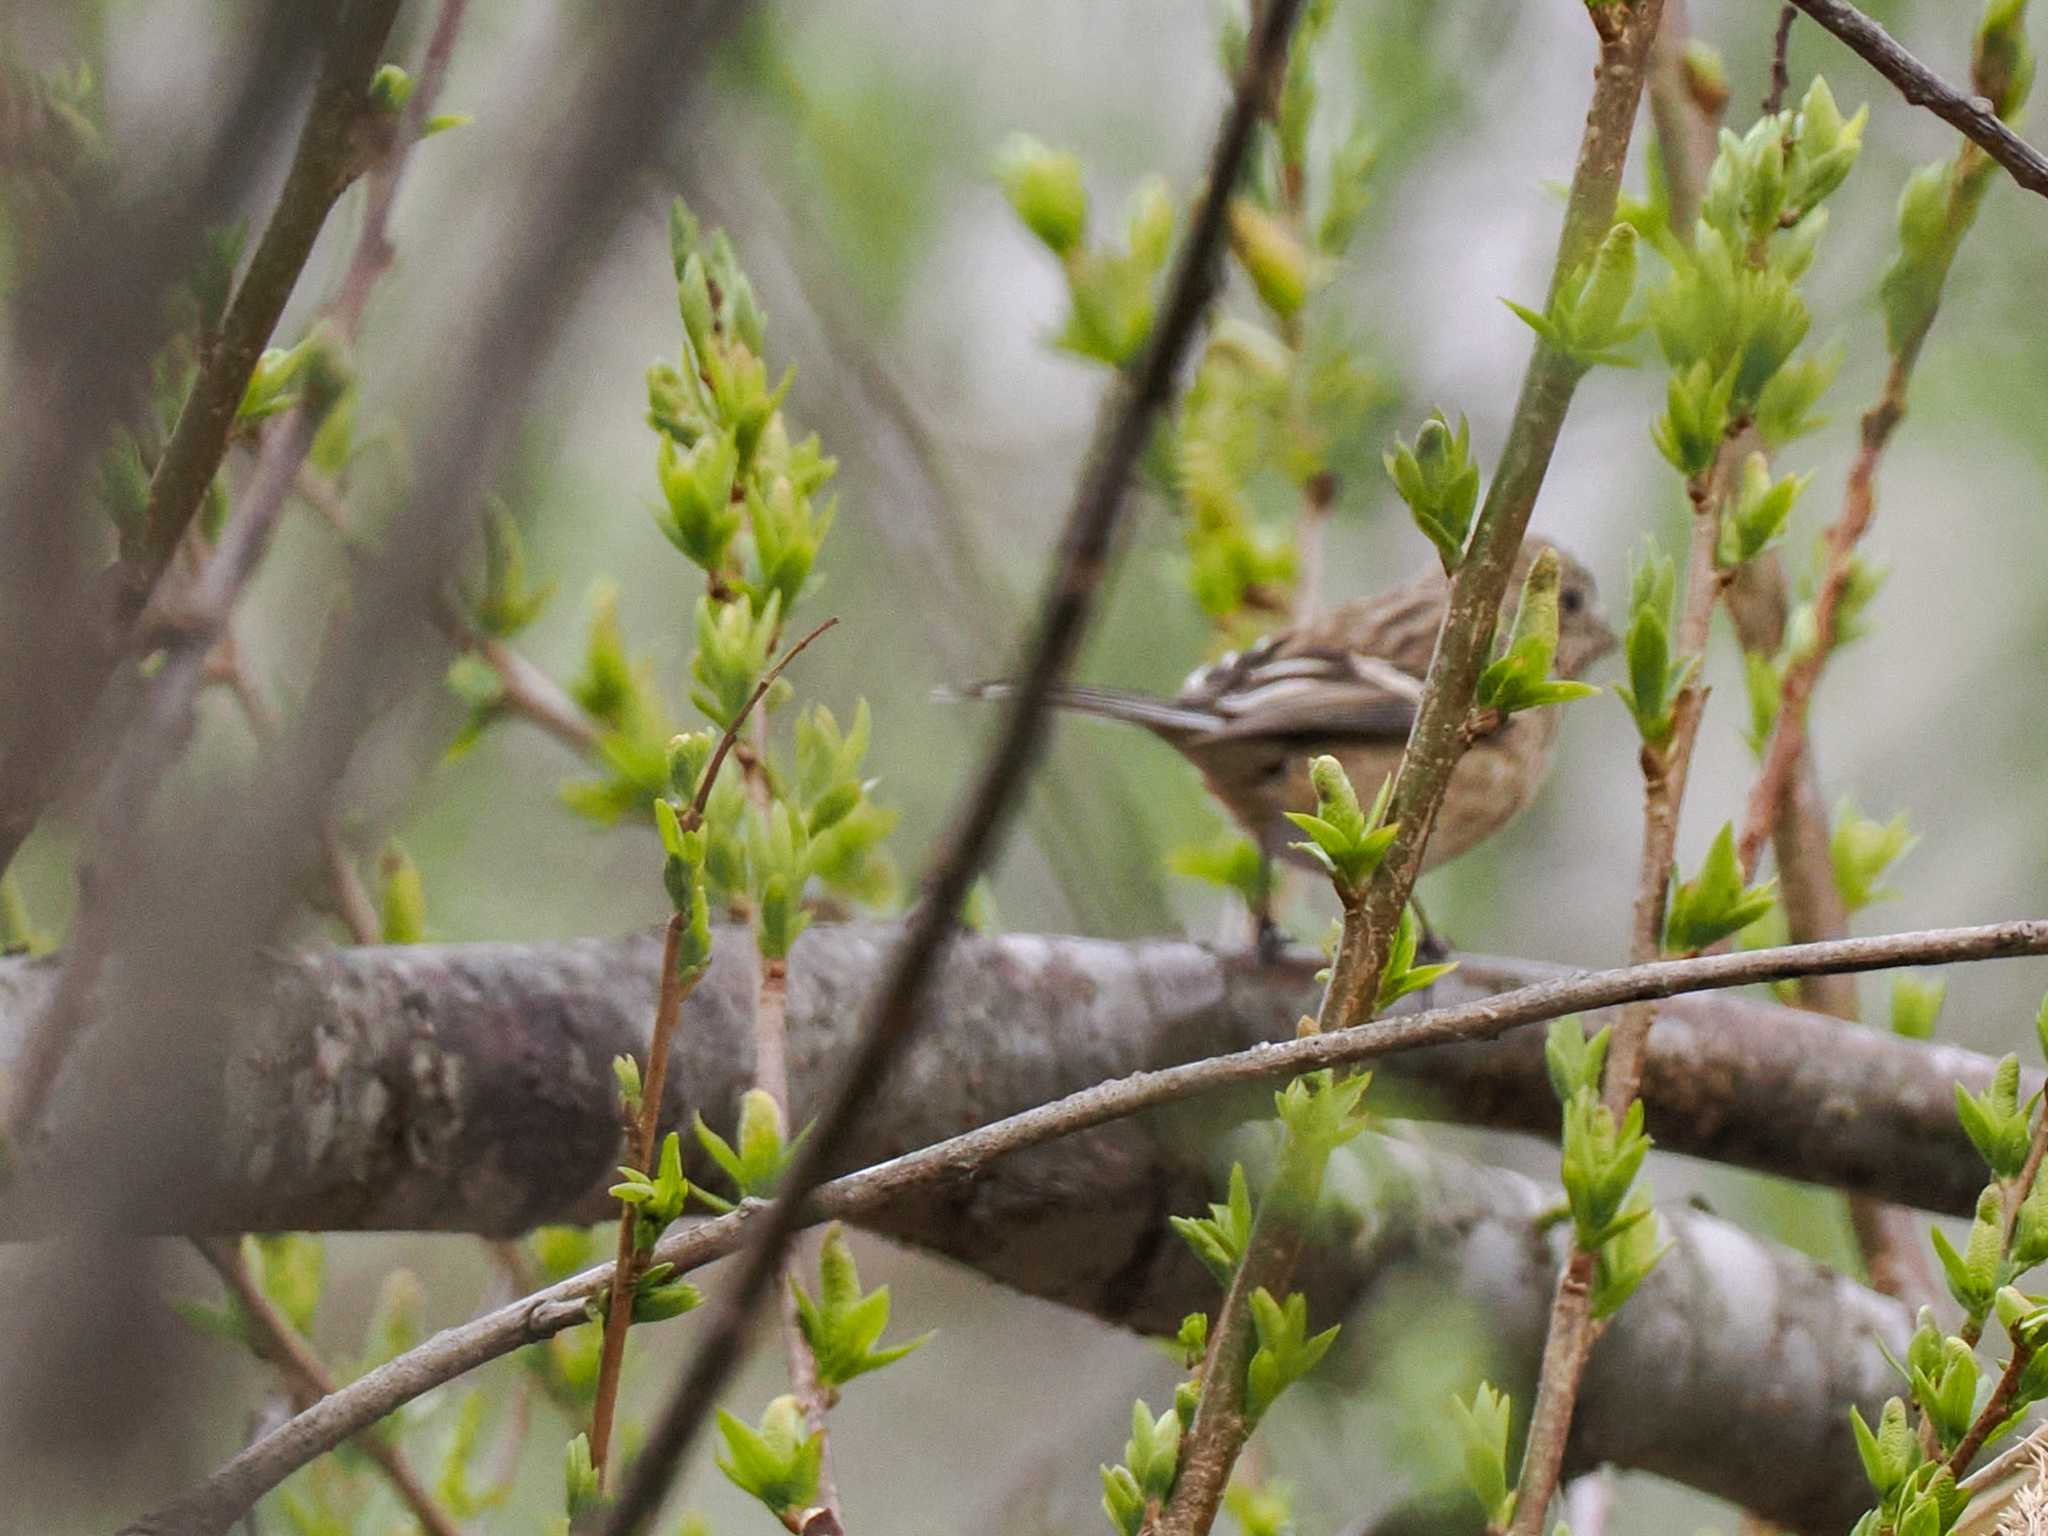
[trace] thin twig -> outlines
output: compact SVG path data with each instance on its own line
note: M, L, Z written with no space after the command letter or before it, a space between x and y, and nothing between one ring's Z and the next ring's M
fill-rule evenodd
M1301 0L1272 0L1247 45L1247 63L1211 156L1206 184L1171 272L1156 324L1137 363L1110 397L1062 536L1060 556L1000 735L940 850L916 909L865 1014L861 1041L783 1182L783 1191L706 1327L706 1338L657 1423L604 1529L607 1536L627 1536L644 1528L738 1360L747 1322L774 1283L808 1193L821 1182L870 1094L909 1034L921 994L970 889L1006 825L1042 743L1041 725L1053 690L1069 670L1093 613L1132 471L1174 393L1182 362L1216 291L1227 203L1247 157L1261 99L1285 64L1286 46Z
M837 617L829 617L788 648L777 662L762 675L752 692L721 737L709 761L690 805L680 819L685 830L694 830L701 825L716 778L725 759L734 749L740 728L786 667L814 641L838 623Z
M1991 161L1978 144L1966 141L1955 158L1948 184L1949 239L1941 255L1936 289L1910 334L1893 337L1893 360L1879 404L1862 419L1862 446L1845 488L1844 508L1825 545L1822 600L1827 608L1827 642L1793 660L1788 690L1781 685L1778 718L1744 819L1745 867L1753 871L1766 829L1774 845L1789 936L1794 942L1839 937L1847 932L1847 913L1834 881L1828 819L1809 733L1808 705L1835 635L1841 585L1849 571L1847 536L1867 525L1874 510L1874 483L1881 456L1904 411L1907 382L1938 311L1939 287L1989 181ZM1849 1198L1851 1223L1873 1284L1915 1306L1939 1298L1917 1224L1898 1209L1861 1194ZM1744 650L1772 657L1782 649L1787 602L1782 565L1769 556L1743 577L1744 596L1730 605ZM1799 989L1805 1005L1853 1021L1861 1013L1856 988L1844 978L1812 978ZM1997 85L1973 74L1972 86L1989 96Z
M370 170L363 218L354 253L331 311L344 334L352 340L360 333L362 317L373 288L391 264L395 254L388 237L389 218L409 162L409 149L418 141L440 93L467 7L467 0L443 0L410 95L393 133L389 149Z
M1788 0L1781 7L1774 35L1768 87L1761 104L1761 113L1767 117L1781 110L1789 87L1788 56L1790 39L1798 8Z
M1656 136L1656 149L1665 173L1671 233L1683 245L1690 246L1707 175L1716 153L1716 135L1727 97L1724 85L1711 100L1702 97L1702 78L1689 67L1686 55L1687 19L1683 0L1666 0L1664 14L1652 51L1647 89Z
M1949 86L1897 42L1878 22L1841 0L1792 0L1793 4L1842 41L1896 87L1908 103L1928 109L1977 144L2023 188L2048 198L2048 159L2002 122L1990 103Z
M400 0L361 0L331 45L276 206L211 344L148 486L143 551L119 582L132 601L141 601L160 582L219 468L250 379L333 205L363 167L360 127L369 112L367 89ZM29 750L10 753L0 780L0 870L5 868L59 787L60 770L73 758L91 717L132 640L127 632L133 611L116 611L110 624L84 626L75 643L94 652L72 660L81 674L64 690L65 706L50 711Z
M1661 748L1645 746L1641 756L1644 779L1643 839L1632 912L1630 959L1639 964L1659 955L1681 809L1706 697L1697 669L1674 703L1672 736ZM1715 561L1721 511L1739 462L1739 441L1732 438L1723 441L1710 468L1688 486L1692 514L1684 599L1676 640L1676 655L1704 659L1712 613L1721 585ZM1625 1010L1615 1029L1601 1094L1610 1111L1619 1117L1639 1091L1652 1011L1640 1006Z
M146 513L147 547L160 570L196 514L226 450L236 414L256 365L335 202L367 165L365 128L371 113L366 91L398 8L398 0L367 0L351 20L357 23L331 54L274 213L261 238L151 478Z
M1351 1031L1317 1035L1116 1079L822 1184L807 1193L794 1224L862 1220L914 1191L967 1179L1002 1157L1200 1094L1358 1063L1425 1046L1493 1038L1515 1027L1634 1001L1820 974L2048 955L2048 918L1686 958L1561 978L1450 1008L1384 1019ZM174 1531L183 1536L217 1536L259 1498L297 1469L413 1399L490 1361L583 1321L586 1300L610 1284L612 1266L603 1264L461 1326L449 1329L360 1378L240 1453L199 1486L127 1529L127 1536ZM780 1203L747 1202L740 1211L669 1234L650 1257L691 1270L750 1245Z
M1590 1309L1598 1252L1574 1241L1554 1294L1510 1531L1519 1536L1532 1536L1546 1526L1551 1498L1558 1487L1587 1358L1600 1328ZM1643 840L1632 913L1631 960L1639 965L1660 955L1679 817L1706 695L1695 674L1674 703L1672 735L1662 747L1645 744L1640 755L1644 780ZM1678 627L1676 655L1703 658L1720 581L1716 566L1716 544L1722 507L1733 474L1737 443L1724 439L1707 471L1688 486L1693 511L1684 603ZM1603 1104L1618 1121L1639 1092L1654 1008L1645 1001L1624 1007L1612 1037L1602 1084Z
M452 643L483 661L497 676L502 704L578 754L590 758L598 752L604 730L547 673L511 645L469 624L450 601L435 605L435 624Z
M624 1205L618 1223L617 1253L612 1270L599 1372L593 1404L589 1450L602 1487L607 1468L612 1425L623 1368L625 1344L632 1321L632 1288L645 1263L636 1245L637 1208ZM702 976L702 967L684 975L678 962L686 918L675 913L666 925L656 1017L643 1074L641 1110L633 1131L634 1166L652 1171L671 1048L682 1004ZM718 774L748 718L787 666L811 643L838 622L829 617L784 652L764 673L725 729L679 822L687 832L700 828Z
M635 1281L645 1265L635 1241L638 1210L627 1204L619 1217L616 1255L611 1270L598 1377L593 1398L589 1444L591 1459L602 1486L609 1463L610 1439L623 1368L626 1339L632 1323L632 1298ZM632 1128L632 1165L648 1171L654 1167L653 1147L659 1121L669 1052L682 1003L700 973L683 974L678 963L685 918L673 914L666 925L657 1010L643 1082L641 1113Z
M1859 452L1850 470L1840 515L1825 532L1825 562L1813 607L1813 638L1789 665L1782 683L1775 725L1761 767L1746 804L1737 850L1745 875L1752 875L1804 751L1808 707L1822 671L1838 639L1840 606L1852 576L1854 550L1875 513L1875 477L1885 449L1903 413L1911 360L1893 360L1881 398L1862 418Z
M1959 1477L1969 1466L1990 1436L2013 1412L2020 1381L2033 1357L2033 1351L2022 1341L2014 1339L2012 1354L1990 1395L1962 1439L1946 1459L1945 1469L1951 1477Z
M281 1376L295 1412L301 1412L337 1391L337 1383L311 1346L252 1277L236 1241L216 1238L194 1239L193 1246L220 1277L259 1336L252 1343L259 1356L273 1365ZM397 1444L381 1435L365 1434L358 1441L430 1536L460 1536L460 1528L426 1488Z

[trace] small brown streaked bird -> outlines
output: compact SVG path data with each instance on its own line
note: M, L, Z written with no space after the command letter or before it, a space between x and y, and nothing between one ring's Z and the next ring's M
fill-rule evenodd
M1339 758L1361 798L1368 801L1401 760L1445 610L1449 582L1434 566L1400 586L1335 606L1307 623L1281 630L1195 671L1173 698L1077 685L1054 695L1058 707L1142 726L1194 763L1208 787L1266 856L1308 862L1288 849L1301 835L1282 813L1314 809L1308 763L1325 752ZM1561 713L1556 707L1516 713L1474 740L1455 770L1425 855L1425 870L1465 852L1504 826L1533 800L1548 771ZM1618 644L1600 613L1593 577L1560 549L1559 637L1553 670L1557 677L1575 678ZM1519 555L1503 614L1503 631L1512 622L1515 597L1535 557L1549 544L1530 538ZM972 698L1000 697L1007 684L983 684L965 691Z

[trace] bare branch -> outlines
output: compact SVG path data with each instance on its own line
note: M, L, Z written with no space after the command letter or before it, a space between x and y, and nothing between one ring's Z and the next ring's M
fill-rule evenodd
M1647 1469L1744 1502L1796 1529L1838 1529L1856 1517L1863 1497L1844 1407L1853 1401L1873 1413L1894 1381L1876 1343L1898 1351L1911 1325L1902 1306L1695 1210L1660 1213L1675 1247L1615 1321L1592 1365L1570 1464L1582 1467L1604 1461ZM1403 1278L1484 1310L1511 1365L1506 1384L1518 1389L1532 1372L1557 1255L1536 1233L1556 1193L1510 1172L1476 1167L1396 1140L1367 1138L1364 1169L1386 1200L1346 1243L1311 1254L1305 1279L1320 1313L1361 1309ZM605 1265L442 1333L353 1382L246 1449L198 1488L123 1531L123 1536L217 1536L265 1491L308 1462L416 1397L512 1351L584 1321L583 1302L609 1279ZM1164 1234L1164 1212L1135 1239L1173 1259L1170 1274L1150 1275L1136 1311L1125 1287L1095 1287L1085 1304L1124 1325L1159 1332L1212 1293L1212 1283ZM918 1186L902 1160L820 1187L805 1219L860 1219L893 1209ZM686 1272L740 1249L768 1209L753 1205L664 1238L654 1257ZM1035 1209L1006 1206L1005 1227L1013 1238L1036 1213L1048 1220L1071 1207L1071 1187L1062 1177L1039 1191ZM1119 1182L1120 1219L1127 1227L1139 1192Z
M1997 115L1988 101L1968 95L1948 85L1906 50L1878 22L1841 0L1790 0L1815 21L1842 41L1896 87L1908 103L1928 109L1980 146L2022 188L2048 198L2048 159L2012 131Z
M255 1281L238 1248L226 1240L206 1239L193 1244L229 1289L241 1314L259 1334L252 1344L261 1358L270 1362L282 1377L295 1411L301 1412L337 1391L336 1380L307 1342ZM460 1536L459 1527L426 1488L397 1444L378 1435L365 1435L356 1442L383 1473L429 1536Z

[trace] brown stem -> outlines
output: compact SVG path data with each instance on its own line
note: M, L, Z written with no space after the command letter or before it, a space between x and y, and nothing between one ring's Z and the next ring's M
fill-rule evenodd
M1976 143L2023 188L2048 198L2048 160L2001 121L1989 102L1949 86L1899 44L1878 22L1841 0L1791 0L1800 9L1853 50L1896 87L1908 103L1927 108Z
M1555 1292L1510 1532L1515 1536L1535 1536L1546 1524L1550 1502L1562 1475L1565 1451L1590 1350L1597 1333L1590 1299L1597 1254L1575 1242ZM1706 693L1696 680L1688 683L1675 703L1673 735L1661 747L1645 743L1641 755L1644 784L1643 838L1632 917L1631 960L1640 965L1662 954L1662 935L1679 818ZM1679 657L1703 658L1714 604L1721 585L1715 561L1720 516L1737 455L1733 438L1722 442L1711 466L1688 486L1693 512L1684 602L1678 625L1676 652ZM1618 1121L1639 1093L1654 1007L1639 1001L1624 1008L1612 1035L1602 1087L1603 1104Z
M1799 9L1789 0L1781 8L1774 35L1768 87L1761 105L1761 112L1766 116L1777 113L1782 108L1789 85L1788 56L1790 36Z
M331 311L346 337L353 339L360 331L362 317L372 290L391 264L395 254L388 237L389 216L409 162L409 149L417 142L440 93L467 7L467 0L443 0L410 94L387 150L370 170L363 218L354 253Z
M646 1264L635 1243L637 1209L629 1205L622 1210L618 1225L616 1253L610 1276L599 1373L593 1404L589 1444L591 1459L602 1486L606 1476L616 1403L622 1375L627 1334L631 1326L634 1283ZM638 1119L630 1126L632 1166L651 1171L654 1167L654 1145L662 1106L669 1052L683 1003L701 972L684 973L680 965L680 949L685 921L679 914L670 917L665 932L657 1012L642 1080L642 1100Z
M1640 757L1644 780L1644 831L1632 915L1630 959L1639 964L1659 956L1680 814L1705 701L1696 666L1693 678L1675 701L1672 737L1661 747L1645 745ZM1715 563L1719 518L1738 460L1738 440L1723 441L1709 470L1689 486L1692 516L1684 601L1676 638L1676 655L1704 659L1713 608L1722 584ZM1619 1117L1640 1091L1643 1063L1654 1010L1644 1003L1625 1008L1613 1036L1603 1084L1603 1102Z
M337 1383L313 1349L252 1277L236 1242L218 1238L195 1239L192 1245L228 1286L240 1310L258 1334L251 1347L277 1369L296 1412L302 1412L337 1391ZM459 1527L428 1491L397 1444L380 1433L364 1433L356 1442L373 1460L429 1536L461 1536Z
M1255 1426L1245 1407L1246 1379L1255 1341L1250 1300L1260 1288L1279 1298L1288 1291L1305 1244L1301 1221L1296 1215L1275 1209L1258 1216L1245 1255L1222 1302L1202 1368L1203 1387L1194 1422L1184 1439L1171 1498L1147 1536L1201 1536L1213 1526L1238 1455Z
M1247 42L1246 65L1210 157L1207 184L1172 267L1154 327L1139 357L1110 397L1063 534L1060 553L1000 736L941 847L905 934L864 1014L861 1043L828 1099L747 1253L605 1527L605 1536L627 1536L644 1528L738 1361L747 1321L778 1277L805 1198L821 1182L873 1089L909 1034L920 996L976 877L1005 826L1041 744L1043 720L1055 687L1069 670L1095 607L1131 473L1176 390L1181 366L1216 290L1227 200L1247 159L1261 99L1285 65L1287 45L1301 0L1270 0Z
M225 453L235 416L256 365L336 200L365 168L364 136L373 122L366 92L398 8L398 0L364 0L350 19L353 25L331 51L275 211L266 227L151 478L146 511L146 542L154 572L162 570L196 513Z
M797 1270L794 1260L785 1267L779 1321L793 1394L800 1405L810 1432L820 1437L823 1449L816 1508L802 1511L799 1529L810 1530L812 1517L821 1509L843 1527L843 1511L833 1470L828 1415L837 1393L819 1380L816 1359L803 1332L795 1297ZM756 1084L774 1098L782 1113L785 1128L793 1125L787 1068L787 1026L788 966L785 956L761 955L755 1009Z
M1346 1000L1339 1019L1346 1027L1367 1018L1400 915L1420 873L1423 853L1464 746L1463 734L1480 673L1488 658L1506 588L1583 366L1540 339L1524 378L1502 455L1478 518L1470 548L1451 583L1445 618L1396 784L1389 818L1400 831L1367 892L1368 958L1360 973L1364 983ZM1636 0L1634 4L1597 7L1591 11L1601 35L1595 83L1550 284L1551 295L1589 261L1612 226L1622 173L1663 0Z
M632 1286L646 1263L635 1244L636 1209L624 1207L619 1220L617 1251L610 1279L606 1323L590 1437L591 1458L602 1488L631 1315ZM679 958L685 918L673 914L666 927L657 1015L644 1071L641 1113L633 1132L634 1166L651 1171L655 1165L655 1148L670 1049L683 1001L704 973L701 967L682 974ZM720 770L754 707L798 654L838 621L829 617L793 645L765 672L721 736L691 802L680 818L687 831L699 827ZM777 1099L787 1099L786 1082Z
M2032 1357L2032 1351L2017 1339L2013 1345L2013 1351L1992 1393L1964 1436L1946 1460L1945 1467L1952 1477L1959 1478L1967 1471L1991 1433L2011 1415L2020 1381Z
M1904 413L1911 358L1896 358L1889 369L1882 397L1862 418L1860 448L1849 474L1841 513L1825 534L1826 559L1814 604L1814 634L1809 646L1792 660L1783 680L1776 722L1760 770L1748 798L1737 849L1746 878L1753 874L1765 841L1777 819L1805 746L1807 707L1837 637L1840 604L1851 575L1854 549L1875 514L1875 476L1888 442Z

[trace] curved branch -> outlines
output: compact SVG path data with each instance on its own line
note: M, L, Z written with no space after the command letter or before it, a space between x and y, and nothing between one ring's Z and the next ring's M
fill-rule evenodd
M1841 1529L1863 1507L1845 1406L1875 1412L1891 1382L1879 1345L1898 1351L1911 1325L1901 1305L1698 1211L1661 1213L1674 1247L1594 1350L1568 1465L1608 1463L1651 1470L1733 1499L1795 1530ZM1309 1256L1302 1281L1319 1315L1364 1310L1424 1284L1440 1304L1477 1310L1490 1321L1496 1378L1522 1392L1533 1375L1557 1255L1538 1232L1556 1194L1524 1178L1384 1138L1371 1138L1345 1180L1371 1203L1334 1224L1344 1231ZM282 1478L425 1392L584 1320L584 1300L609 1281L605 1265L442 1333L344 1387L241 1452L198 1488L124 1529L122 1536L217 1536ZM1159 1333L1209 1298L1213 1284L1163 1228L1175 1203L1199 1200L1207 1182L1187 1136L1162 1199L1158 1175L1129 1162L1093 1166L1090 1201L1118 1204L1118 1252L1099 1256L1121 1273L1090 1298L1089 1309L1113 1323ZM1000 1221L1013 1265L1028 1265L1073 1218L1075 1168L1059 1162L1041 1166L1032 1188L983 1213L954 1191L954 1240L969 1246ZM803 1218L862 1220L885 1228L920 1219L917 1183L933 1166L921 1155L830 1182L817 1191ZM739 1250L768 1210L753 1204L665 1238L653 1256L687 1271ZM1150 1256L1134 1280L1126 1251ZM947 1172L964 1175L975 1163L962 1155Z

